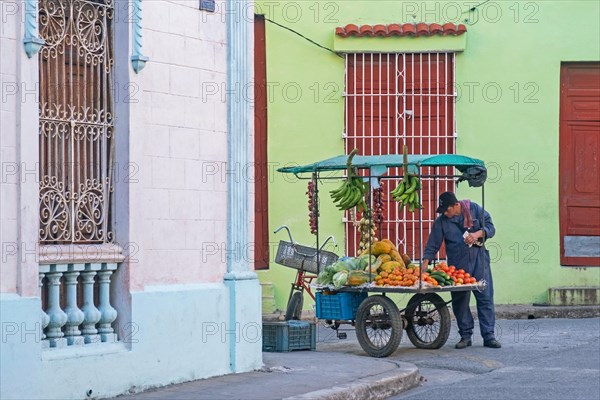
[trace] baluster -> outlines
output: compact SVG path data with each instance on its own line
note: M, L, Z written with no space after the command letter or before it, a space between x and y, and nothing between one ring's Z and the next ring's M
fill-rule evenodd
M65 327L65 335L68 345L77 345L84 344L84 339L81 335L81 332L78 328L80 324L84 321L84 312L77 307L77 279L80 273L74 269L77 267L70 264L68 272L65 272L66 296L66 306L64 310L68 317Z
M81 273L83 284L83 299L84 303L82 309L84 316L81 332L84 336L84 340L85 344L96 343L100 341L97 329L95 327L96 323L100 320L101 314L94 304L94 278L96 274L96 271L91 271L87 270Z
M50 320L50 318L46 312L45 312L42 307L41 312L41 335L42 339L46 339L46 334L45 336L44 331L48 325ZM45 276L45 273L41 272L39 274L39 288L40 302L42 302L42 296L43 280Z
M50 347L60 347L65 341L61 339L64 335L60 328L67 322L67 315L60 307L60 298L59 300L60 292L60 279L64 273L60 272L51 272L46 275L49 280L48 286L49 284L48 306L47 311L49 318L49 322L46 335L50 343Z
M111 268L107 264L103 264L103 270L98 271L99 293L99 309L101 313L101 317L98 324L98 331L101 337L102 342L116 341L116 336L111 325L113 321L115 321L117 317L117 311L110 305L110 278L113 272L112 270L104 268Z

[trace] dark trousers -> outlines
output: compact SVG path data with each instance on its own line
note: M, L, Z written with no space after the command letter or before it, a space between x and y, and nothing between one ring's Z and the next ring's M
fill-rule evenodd
M473 291L476 299L477 309L481 335L484 340L495 339L495 334L494 330L495 324L495 314L493 296L493 284L489 261L489 253L486 251L481 253L484 259L476 263L477 267L473 271L472 275L479 281L482 277L486 280L487 286L485 290L481 291ZM461 338L466 339L470 339L473 333L474 325L473 317L469 306L471 295L471 291L466 291L462 292L451 292L453 313L455 315Z

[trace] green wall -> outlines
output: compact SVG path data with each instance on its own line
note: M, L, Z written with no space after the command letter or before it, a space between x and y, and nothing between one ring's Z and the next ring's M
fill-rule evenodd
M493 218L498 234L489 242L497 304L546 302L548 287L590 285L600 285L600 268L568 268L560 266L558 168L559 134L560 64L565 61L600 61L600 2L594 1L488 2L476 13L468 11L463 2L331 1L273 2L257 1L256 11L265 13L267 17L298 32L327 47L333 48L335 27L351 23L362 24L416 22L443 22L459 23L469 17L466 50L456 55L456 79L459 97L456 104L457 152L486 160L489 175L486 191L486 206ZM344 60L315 46L298 36L267 21L267 78L271 87L268 106L269 210L271 231L283 223L291 228L296 242L314 244L314 236L309 234L306 182L274 172L279 166L307 163L343 153L343 98ZM341 213L334 208L328 196L321 197L320 231L323 236L334 234L340 243L340 254L343 250L344 233ZM294 276L294 270L271 263L270 270L259 274L261 281L274 282L278 308L285 308L290 283ZM460 185L458 197L480 200L480 191ZM286 237L282 233L271 236L273 258L279 239ZM456 12L458 4L465 12L458 20ZM305 301L305 308L310 309L313 301ZM497 88L501 89L501 95L496 99Z

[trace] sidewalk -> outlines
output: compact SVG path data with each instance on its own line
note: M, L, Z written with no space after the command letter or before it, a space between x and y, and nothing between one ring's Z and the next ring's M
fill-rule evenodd
M117 400L168 399L178 400L189 399L321 399L384 399L414 387L421 381L416 365L387 359L379 359L366 356L324 351L295 351L286 353L263 353L264 368L258 371L211 378L164 387L132 395L118 396Z
M136 394L120 396L118 400L168 399L173 400L258 399L384 399L418 386L422 380L416 365L387 358L379 359L367 356L356 343L353 331L348 331L348 340L338 341L330 329L321 328L318 333L317 351L297 351L285 353L263 353L264 367L259 371L215 377L154 389ZM497 319L578 318L591 318L600 316L600 306L559 307L524 305L501 305L496 307ZM271 319L276 321L280 315L272 314Z

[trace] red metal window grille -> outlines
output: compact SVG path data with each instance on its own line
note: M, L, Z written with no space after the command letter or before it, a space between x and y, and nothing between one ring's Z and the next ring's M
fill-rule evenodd
M372 53L346 54L345 94L345 130L344 135L346 155L356 147L361 155L402 154L403 145L408 145L409 154L455 154L455 126L454 53L410 53L394 54ZM413 259L420 259L432 223L436 215L437 195L448 190L454 190L454 181L450 178L435 179L423 178L421 223L417 213L410 213L405 210L399 212L397 203L390 199L390 193L396 186L400 179L384 180L384 221L378 229L378 238L389 238ZM360 239L357 230L356 217L348 212L344 219L346 230L346 254L355 255ZM443 175L454 174L453 168L421 168L424 175L435 173ZM388 171L389 176L400 176L403 172L400 167ZM439 256L446 257L443 248ZM419 242L423 243L419 250Z

